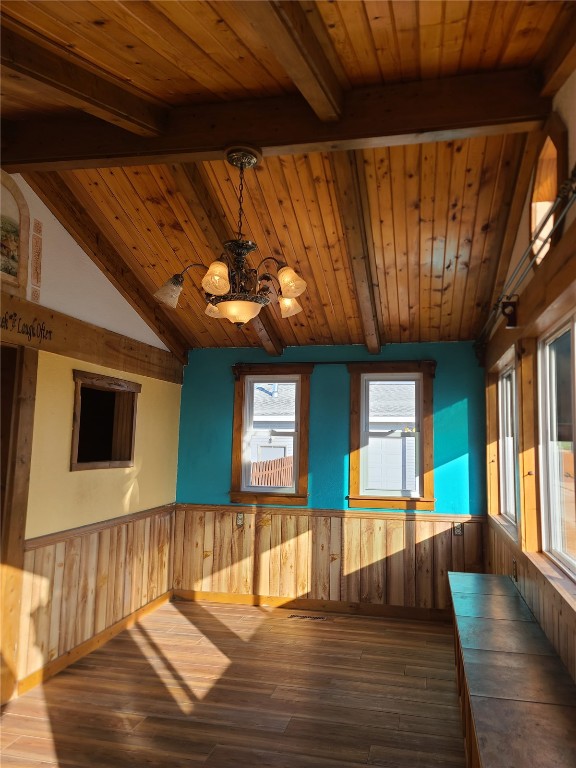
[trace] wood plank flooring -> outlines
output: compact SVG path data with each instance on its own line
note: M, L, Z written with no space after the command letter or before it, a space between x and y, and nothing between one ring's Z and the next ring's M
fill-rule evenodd
M235 768L353 768L370 765L398 768L464 768L464 751L456 689L452 629L449 625L258 607L179 602L167 604L84 659L3 708L1 768L62 766L91 767L119 766Z

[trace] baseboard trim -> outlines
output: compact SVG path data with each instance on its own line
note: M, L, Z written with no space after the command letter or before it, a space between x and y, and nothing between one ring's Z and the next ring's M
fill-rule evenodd
M450 623L452 618L450 609L441 609L398 606L367 603L357 603L341 601L301 598L208 592L175 589L172 596L172 601L205 602L224 603L228 604L309 610L388 618L409 619L427 621L438 621Z
M42 668L32 673L18 682L16 696L20 696L47 680L75 662L102 646L122 631L133 626L139 620L170 600L173 592L170 590L126 617L52 661L47 664Z

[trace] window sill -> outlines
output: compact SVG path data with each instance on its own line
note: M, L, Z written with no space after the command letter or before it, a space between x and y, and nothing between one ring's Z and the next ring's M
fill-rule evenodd
M409 510L434 511L435 507L435 499L418 498L388 497L362 496L348 496L348 508L367 508L386 509Z
M70 471L77 471L99 469L128 468L135 466L133 460L124 460L122 461L103 461L79 463L72 462L70 466Z
M519 559L524 558L537 570L539 574L566 602L576 615L576 582L544 552L530 552L522 550L510 529L514 530L512 525L501 520L502 515L490 515L487 522L496 528L510 539L510 544L513 548L513 552Z
M254 505L272 505L276 504L294 506L304 506L308 503L308 498L307 494L288 494L264 492L230 491L230 502Z
M576 583L570 575L557 565L544 552L523 552L524 556L528 559L546 580L554 589L567 603L575 615L576 613Z
M498 525L512 540L517 546L519 545L518 538L518 530L517 526L513 524L511 520L502 514L501 514L491 516L491 520L498 524Z

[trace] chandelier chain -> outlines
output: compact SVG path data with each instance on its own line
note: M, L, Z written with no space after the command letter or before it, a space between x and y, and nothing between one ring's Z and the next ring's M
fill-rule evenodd
M238 240L242 240L242 231L243 209L243 202L244 180L244 170L245 166L243 162L240 165L239 196L238 197L239 207L239 211L237 237Z

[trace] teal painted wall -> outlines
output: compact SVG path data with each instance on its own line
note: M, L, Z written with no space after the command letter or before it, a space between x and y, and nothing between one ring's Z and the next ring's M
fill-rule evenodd
M434 383L434 451L436 512L443 514L484 514L486 506L485 491L485 429L484 372L477 362L471 343L436 343L432 344L389 344L375 357L359 346L290 348L277 358L272 358L261 350L242 348L191 351L184 378L181 412L177 501L184 503L229 505L234 385L231 367L237 363L325 362L331 365L316 365L311 378L309 465L309 508L347 510L349 429L349 375L344 361L360 361L432 359L438 361Z

